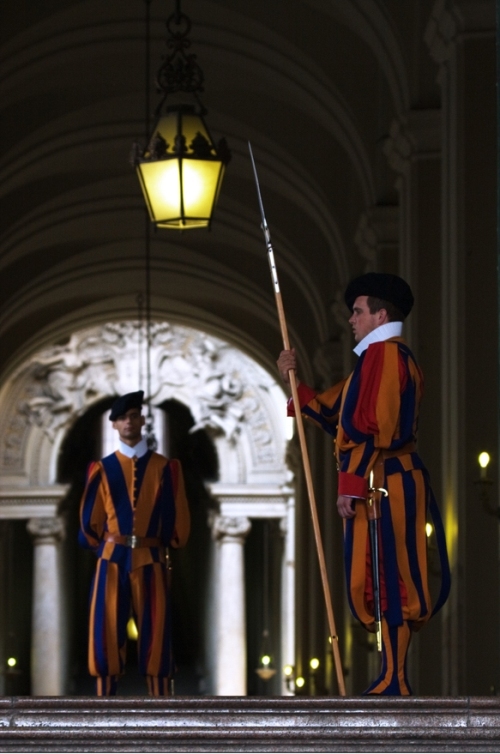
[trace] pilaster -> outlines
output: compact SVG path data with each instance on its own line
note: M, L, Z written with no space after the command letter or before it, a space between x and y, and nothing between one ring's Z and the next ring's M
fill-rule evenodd
M497 448L497 365L491 351L497 341L496 245L495 20L495 2L491 0L438 0L434 6L425 36L431 55L439 67L438 79L442 95L442 139L441 326L442 350L441 388L442 418L442 498L453 582L452 594L443 612L442 656L443 664L442 694L470 693L483 694L498 686L499 644L494 628L498 623L498 531L478 507L474 483L477 476L477 453L484 449L494 453ZM482 543L481 558L477 558L477 541ZM484 322L488 322L488 335L484 333Z
M391 205L378 205L368 209L361 216L354 239L359 249L360 255L366 259L366 271L398 273L399 229L398 223L399 213L399 207Z

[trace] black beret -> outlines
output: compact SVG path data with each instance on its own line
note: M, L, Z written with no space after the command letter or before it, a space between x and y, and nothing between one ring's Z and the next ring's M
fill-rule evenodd
M414 299L410 286L401 277L392 274L369 272L352 280L348 285L345 292L345 301L348 307L351 312L355 301L358 296L369 296L385 300L396 306L406 318L413 307Z
M124 415L127 411L133 408L141 409L143 404L144 391L139 391L126 394L116 399L112 405L109 417L109 421L116 421L119 417Z

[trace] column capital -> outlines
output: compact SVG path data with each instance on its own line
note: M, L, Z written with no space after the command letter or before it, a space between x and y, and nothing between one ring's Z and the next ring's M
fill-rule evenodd
M397 264L397 257L399 245L399 207L395 205L376 205L363 212L360 218L354 239L360 253L368 262L367 271L379 271L392 272L392 269L387 269Z
M495 33L496 23L496 3L492 0L436 0L424 36L432 57L439 65L446 63L450 57L452 49L462 34L474 34Z
M53 518L33 518L28 520L27 529L34 541L34 545L45 544L54 544L62 540L65 534L65 528L63 520L58 516Z
M236 542L242 544L244 540L251 528L251 523L249 519L241 516L235 517L216 515L212 522L212 532L214 539L226 542Z
M426 109L424 110L411 110L393 120L390 127L389 134L383 149L391 167L398 173L404 173L413 160L424 157L439 156L441 145L441 115L439 109Z

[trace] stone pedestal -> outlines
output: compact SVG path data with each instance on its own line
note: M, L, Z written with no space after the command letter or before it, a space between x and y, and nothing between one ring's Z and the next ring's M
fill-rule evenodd
M245 538L251 527L249 519L245 517L232 518L219 516L214 520L213 531L218 543L217 572L217 596L216 671L215 686L216 694L229 696L246 694L246 630L245 607L244 560L243 550Z
M33 538L34 554L31 672L32 682L32 694L36 696L54 696L63 694L63 651L61 589L58 544L63 536L64 529L62 520L58 518L35 518L28 521L27 528Z

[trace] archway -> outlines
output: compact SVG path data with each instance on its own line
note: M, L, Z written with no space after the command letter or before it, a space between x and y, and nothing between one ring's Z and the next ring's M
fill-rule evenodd
M246 694L246 658L244 544L253 519L279 519L284 540L282 570L279 652L283 663L294 663L294 498L285 461L287 423L284 414L284 393L271 376L251 358L220 338L186 327L155 321L151 337L152 403L165 409L180 426L190 416L184 436L209 438L213 448L212 468L218 467L218 479L209 474L211 503L207 522L212 534L206 542L207 554L206 687L209 693ZM35 542L32 653L32 693L64 693L68 682L68 646L67 595L60 561L67 509L75 510L77 493L69 489L63 471L72 432L79 422L90 423L107 408L114 395L137 389L144 370L144 344L137 323L117 322L80 330L63 342L30 356L6 383L0 395L0 413L3 431L0 452L0 516L4 518L30 519L29 527Z

